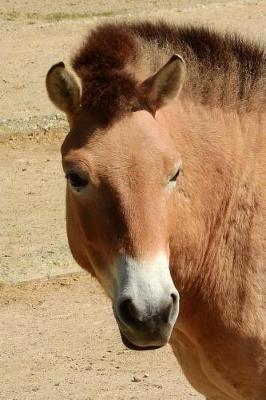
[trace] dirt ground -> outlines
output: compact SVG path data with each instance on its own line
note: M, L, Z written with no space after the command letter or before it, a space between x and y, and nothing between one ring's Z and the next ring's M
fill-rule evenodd
M0 0L0 188L0 400L49 399L79 400L100 399L202 399L188 385L182 375L169 348L151 352L137 353L125 349L121 343L113 318L110 305L94 282L87 275L83 274L21 284L17 282L26 281L79 271L71 257L67 244L64 216L64 178L61 170L59 149L67 128L64 116L56 111L47 99L44 86L45 74L52 64L61 60L68 62L70 54L80 42L89 29L99 22L112 19L145 18L153 19L164 18L175 22L209 25L221 30L239 32L248 37L266 44L266 0L244 0L227 1L215 0L129 0L121 2L114 0L43 0Z
M168 346L159 350L148 352L136 352L126 349L122 344L111 310L110 304L91 278L87 275L53 279L47 282L36 282L20 286L2 287L0 294L0 400L29 400L33 399L44 400L94 400L98 399L121 400L152 400L172 399L185 400L197 400L201 399L185 381Z

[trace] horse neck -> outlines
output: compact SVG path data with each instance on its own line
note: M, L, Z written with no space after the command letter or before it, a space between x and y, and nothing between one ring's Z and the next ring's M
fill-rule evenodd
M182 190L185 196L179 196L178 200L186 202L185 206L177 203L176 208L182 210L182 214L177 215L176 227L173 236L171 254L172 275L183 299L183 316L194 310L196 315L200 309L209 310L213 313L219 313L219 318L231 322L233 314L238 320L245 303L249 301L249 293L250 281L253 277L253 261L250 249L250 230L256 207L255 189L250 184L250 177L246 171L247 141L243 128L248 122L243 120L235 111L228 111L186 103L177 102L174 107L169 107L160 118L160 123L165 126L175 142L183 160L184 170L184 186ZM180 217L184 228L180 230L178 226Z

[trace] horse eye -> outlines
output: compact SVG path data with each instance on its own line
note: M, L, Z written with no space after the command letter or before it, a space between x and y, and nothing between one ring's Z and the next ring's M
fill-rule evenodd
M169 181L170 182L176 182L177 179L180 173L180 167L175 174L175 175L170 178Z
M74 172L69 172L71 173L66 174L66 177L70 183L72 187L73 187L76 189L82 188L86 186L88 184L88 180L80 176L78 173Z

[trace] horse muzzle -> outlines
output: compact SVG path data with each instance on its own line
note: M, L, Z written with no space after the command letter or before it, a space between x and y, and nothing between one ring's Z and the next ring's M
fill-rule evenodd
M127 347L138 349L154 348L161 347L167 343L171 335L173 327L177 318L179 310L179 295L173 283L169 270L168 263L165 257L158 257L151 263L138 263L134 260L126 258L120 261L119 266L117 296L113 303L113 309L121 334L123 341Z

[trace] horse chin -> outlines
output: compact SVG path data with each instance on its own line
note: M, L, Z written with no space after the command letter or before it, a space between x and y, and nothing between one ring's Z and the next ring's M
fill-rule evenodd
M128 340L128 339L120 330L120 333L122 340L123 343L128 349L138 351L142 351L153 350L158 349L164 346L164 344L159 346L153 346L155 345L147 346L140 346L136 345Z

